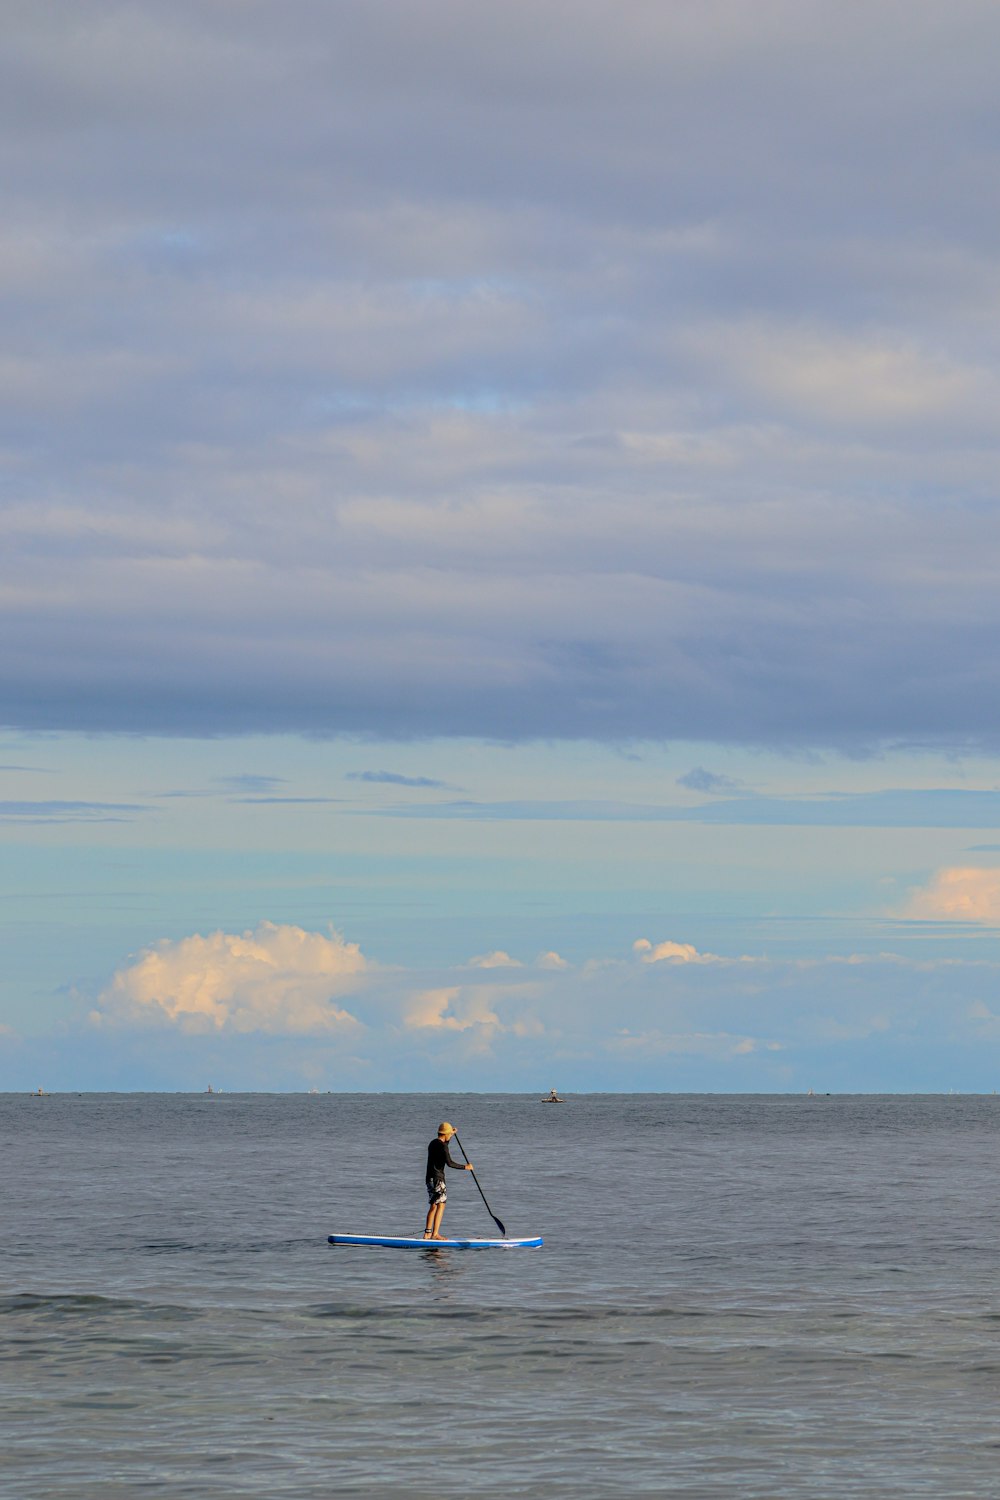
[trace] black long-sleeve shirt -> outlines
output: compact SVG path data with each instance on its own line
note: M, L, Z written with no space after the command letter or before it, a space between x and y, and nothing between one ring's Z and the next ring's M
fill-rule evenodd
M464 1169L464 1163L454 1161L450 1155L447 1143L439 1138L435 1138L429 1144L428 1149L426 1175L426 1182L444 1179L445 1166L460 1170Z

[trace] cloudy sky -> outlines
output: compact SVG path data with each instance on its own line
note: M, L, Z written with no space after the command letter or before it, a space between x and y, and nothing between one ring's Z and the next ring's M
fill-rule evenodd
M988 0L637 0L472 4L455 1L13 0L0 65L0 398L0 911L0 1087L955 1089L1000 1087L1000 512L997 505L1000 387L1000 114L995 79L1000 13Z

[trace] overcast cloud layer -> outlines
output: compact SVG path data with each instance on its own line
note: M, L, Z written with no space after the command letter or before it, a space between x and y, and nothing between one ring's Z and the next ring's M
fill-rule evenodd
M5 207L0 235L0 454L6 473L0 517L0 702L14 727L213 733L247 731L689 738L861 748L879 740L1000 739L997 451L1000 206L996 74L1000 13L991 3L731 3L457 3L182 0L8 5L0 86Z

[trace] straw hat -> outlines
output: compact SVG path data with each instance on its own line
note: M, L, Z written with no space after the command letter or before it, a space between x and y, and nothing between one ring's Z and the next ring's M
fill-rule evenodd
M438 1128L438 1136L452 1137L456 1132L454 1126L445 1121L440 1124Z

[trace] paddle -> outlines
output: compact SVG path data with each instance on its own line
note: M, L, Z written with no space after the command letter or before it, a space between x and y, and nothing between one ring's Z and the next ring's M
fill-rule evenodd
M504 1224L493 1213L480 1185L473 1168L472 1175L474 1180L488 1212L500 1231L501 1237L506 1238L506 1232ZM469 1163L469 1159L456 1132L454 1138L467 1164Z

